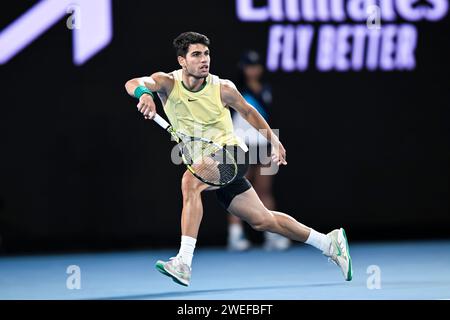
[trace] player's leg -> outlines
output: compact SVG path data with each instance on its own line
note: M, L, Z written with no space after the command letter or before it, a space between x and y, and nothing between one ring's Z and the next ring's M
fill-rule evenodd
M183 174L181 185L183 200L183 207L182 212L181 223L182 235L185 236L191 237L196 239L198 234L199 229L203 215L203 208L202 204L201 193L209 187L209 186L193 176L188 170Z
M192 175L188 170L183 174L181 186L183 198L183 205L181 221L181 227L182 231L181 244L178 254L168 262L160 261L156 262L156 268L162 273L173 278L174 281L182 285L188 286L191 278L191 270L192 260L198 233L203 214L203 209L201 197L201 192L207 189L209 186L203 183Z
M342 228L338 230L334 230L327 235L318 232L302 224L289 215L280 212L267 210L252 187L246 191L235 196L228 207L228 211L250 224L255 230L262 231L268 231L280 234L292 240L303 242L311 245L319 249L334 262L340 267L346 280L351 280L352 276L352 268L349 250L345 232Z
M306 241L310 233L310 228L300 223L293 218L283 213L269 210L265 207L253 187L250 189L234 197L229 206L228 211L250 224L252 228L258 231L268 231L280 234L293 240L302 242Z

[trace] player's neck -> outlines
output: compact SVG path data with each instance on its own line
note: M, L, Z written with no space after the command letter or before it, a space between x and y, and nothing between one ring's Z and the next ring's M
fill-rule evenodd
M184 70L183 69L182 78L183 84L187 90L188 89L190 91L197 91L201 90L204 86L206 79L207 78L197 78L189 75L184 72Z

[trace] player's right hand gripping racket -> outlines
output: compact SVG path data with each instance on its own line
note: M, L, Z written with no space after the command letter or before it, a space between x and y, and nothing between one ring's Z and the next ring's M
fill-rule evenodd
M232 154L227 149L212 141L204 138L188 136L180 132L175 131L169 123L160 116L156 114L153 120L164 129L169 132L178 145L182 160L192 174L204 183L214 186L225 186L235 179L238 170L236 161Z

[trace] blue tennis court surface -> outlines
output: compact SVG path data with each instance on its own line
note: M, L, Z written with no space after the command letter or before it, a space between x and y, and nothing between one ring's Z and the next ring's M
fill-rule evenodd
M351 243L354 272L353 282L345 282L338 268L327 260L318 250L305 245L298 245L285 252L267 252L261 249L256 249L243 253L231 253L221 249L197 249L194 258L191 287L181 287L155 270L154 263L159 259L166 259L175 255L177 250L155 250L119 252L53 255L8 256L0 257L0 299L140 299L201 300L243 300L364 299L450 299L450 241L417 241L411 242ZM81 289L67 289L67 279L73 275L66 273L70 265L78 266L80 271L79 281Z

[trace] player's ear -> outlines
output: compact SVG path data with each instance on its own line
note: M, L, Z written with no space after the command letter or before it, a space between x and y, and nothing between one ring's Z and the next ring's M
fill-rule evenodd
M181 67L184 68L186 67L186 59L182 56L178 56L178 62Z

